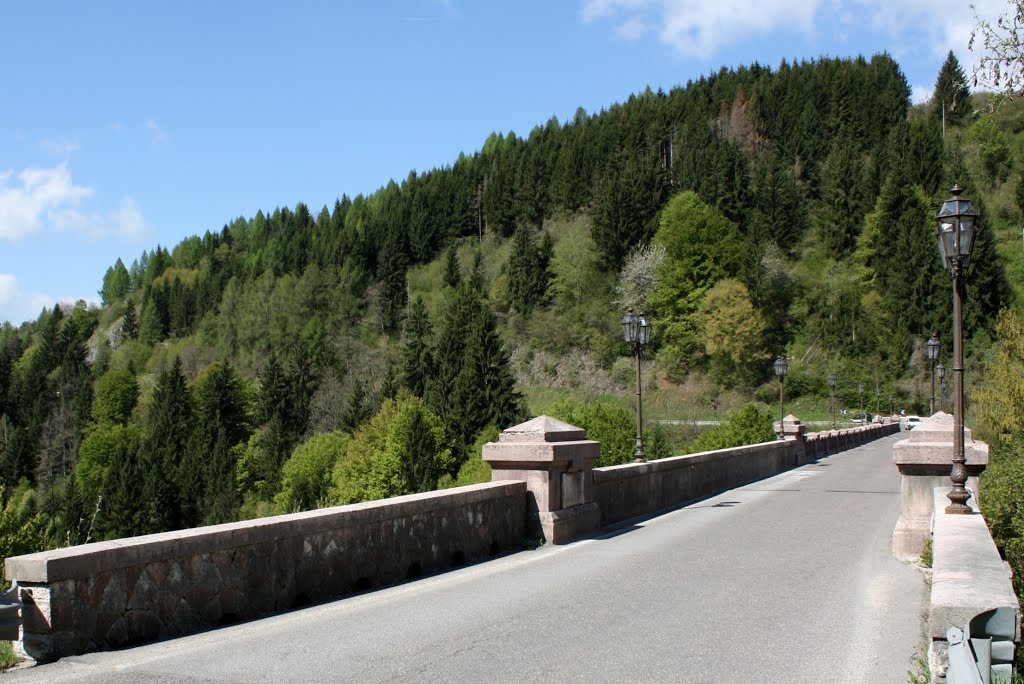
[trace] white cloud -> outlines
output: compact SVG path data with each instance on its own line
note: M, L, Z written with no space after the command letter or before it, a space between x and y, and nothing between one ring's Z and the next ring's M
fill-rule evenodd
M635 40L640 38L647 32L649 28L644 20L639 17L631 17L615 28L615 34L619 37L626 40Z
M655 27L661 41L682 55L709 58L718 48L753 36L784 28L797 28L805 32L811 31L815 14L820 4L820 0L761 0L756 3L745 0L720 0L710 3L699 0L584 0L581 17L585 23L606 19L615 21L617 36L629 38L638 38L650 27Z
M0 322L9 321L14 324L19 325L25 321L35 319L44 307L51 308L59 302L63 305L74 306L78 301L83 300L92 305L99 305L98 300L94 297L54 296L43 293L26 293L22 291L17 279L13 274L5 273L0 273Z
M933 86L921 85L920 84L912 86L911 100L913 104L921 104L929 101L932 97L934 90Z
M132 197L124 196L117 209L104 213L93 211L85 212L80 209L82 201L96 194L93 188L74 184L67 161L51 168L26 168L15 175L13 170L0 171L0 239L16 240L44 229L73 231L91 238L115 237L139 240L148 236L150 231L145 222L139 205Z
M72 210L81 200L94 194L93 188L74 185L66 161L52 168L26 168L17 174L17 182L12 184L13 171L0 172L0 239L14 240L37 231L42 227L44 218L66 210Z
M584 23L607 22L618 37L636 39L650 31L656 32L660 40L681 55L708 59L722 48L761 37L769 38L781 31L795 30L807 35L855 36L867 26L874 32L889 36L893 41L891 52L898 53L907 49L906 37L914 34L914 50L924 42L932 56L942 58L952 46L968 75L976 59L967 50L968 37L976 21L961 0L864 0L852 3L839 0L721 0L711 3L698 0L581 0L580 18ZM1005 0L976 0L974 6L979 15L993 20L1006 10Z
M165 132L155 120L149 119L143 125L152 132L153 136L151 140L153 146L158 146L164 142L167 138L167 134Z
M145 223L140 207L133 198L126 196L121 201L118 209L104 214L97 212L83 213L72 208L67 208L49 215L55 229L75 232L96 239L111 237L124 238L138 241L150 235L150 229Z

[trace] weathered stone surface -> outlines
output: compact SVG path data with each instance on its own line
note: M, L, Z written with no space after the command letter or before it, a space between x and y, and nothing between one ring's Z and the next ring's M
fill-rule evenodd
M944 487L948 491L951 486L950 476L953 450L953 416L940 412L924 420L907 433L908 437L896 443L893 448L893 460L901 474L901 512L892 536L893 554L907 560L919 556L926 540L930 538L933 509L933 489ZM977 497L980 485L979 475L988 463L988 444L971 439L969 430L965 429L965 453L968 475L967 486Z
M1002 559L992 539L982 514L966 515L945 514L944 507L947 502L945 488L936 488L933 493L933 508L936 512L934 522L933 565L928 628L931 639L945 639L946 631L951 626L963 627L975 616L988 610L1005 607L1010 608L1019 615L1020 606L1013 588L1009 568ZM1013 641L1020 643L1019 618L1018 631Z

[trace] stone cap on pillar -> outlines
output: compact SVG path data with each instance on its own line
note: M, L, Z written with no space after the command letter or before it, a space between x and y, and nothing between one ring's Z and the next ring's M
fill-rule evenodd
M512 464L571 463L573 468L590 467L599 455L600 443L585 439L585 430L548 416L539 416L524 423L503 430L497 442L486 443L483 447L482 459L493 465L498 464Z
M939 412L923 420L910 430L907 438L896 443L893 447L893 461L896 465L929 464L933 463L946 465L950 463L953 445L953 437L954 417L947 413ZM989 447L986 443L974 440L969 429L964 427L964 449L967 466L984 466L988 464Z
M773 423L773 430L780 438L791 437L797 437L805 433L806 428L796 416L789 414L783 420L781 424L778 422Z

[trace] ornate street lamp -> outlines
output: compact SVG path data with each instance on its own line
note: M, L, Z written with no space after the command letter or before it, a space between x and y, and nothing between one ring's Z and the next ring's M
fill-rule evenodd
M782 429L784 418L784 379L788 369L788 361L783 357L777 357L773 363L774 373L778 376L780 383L780 420L779 424L780 428L780 438L783 434Z
M937 236L944 265L953 275L953 322L954 328L953 351L954 407L954 443L951 474L952 488L947 495L951 502L945 509L946 513L967 514L974 512L966 503L970 496L965 487L967 476L964 442L963 385L962 298L962 277L968 266L975 237L975 229L978 213L972 208L969 200L960 197L962 190L956 183L951 190L951 197L944 202L935 217L937 224Z
M889 396L890 410L890 416L895 415L895 397L892 395Z
M860 413L863 414L864 412L863 394L865 389L864 383L859 383L858 388L860 400Z
M636 409L637 425L636 444L634 455L634 462L646 462L643 447L642 424L643 424L642 409L641 361L642 349L650 341L651 331L651 323L642 313L637 315L630 309L622 321L624 340L631 345L636 361Z
M936 374L938 378L940 387L940 395L939 410L944 410L944 405L946 389L945 368L943 364L939 362L936 367Z
M835 389L836 386L837 378L836 373L830 373L828 377L828 382L831 389L831 413L833 430L837 428L836 421Z
M927 355L931 368L931 378L930 415L934 415L935 411L935 364L938 357L939 349L939 339L934 335L926 342L927 351Z

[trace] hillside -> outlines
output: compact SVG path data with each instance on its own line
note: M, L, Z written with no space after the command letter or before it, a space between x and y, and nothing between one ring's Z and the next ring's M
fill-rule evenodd
M600 112L539 125L527 136L492 134L472 156L313 212L304 205L276 208L112 265L103 280L101 309L46 310L31 324L0 329L0 476L8 502L4 534L32 520L17 548L118 536L429 489L480 477L479 444L497 430L538 411L586 416L598 429L628 434L634 366L620 332L622 289L640 269L636 248L651 244L664 251L655 284L636 295L653 318L655 335L644 362L647 416L658 419L713 417L777 397L770 362L780 354L792 359L786 392L802 417L826 417L827 373L837 373L841 405L857 407L863 382L872 411L895 404L919 413L929 402L923 342L937 330L949 365L950 285L937 256L932 217L955 180L983 213L967 284L966 325L971 364L984 359L999 310L1016 300L1024 271L1019 229L1024 197L1019 165L1024 139L1019 101L987 113L987 97L975 95L945 120L931 104L910 108L907 81L891 56L724 70L665 93L646 90ZM651 431L653 453L683 448L687 435ZM608 449L610 462L629 451Z

